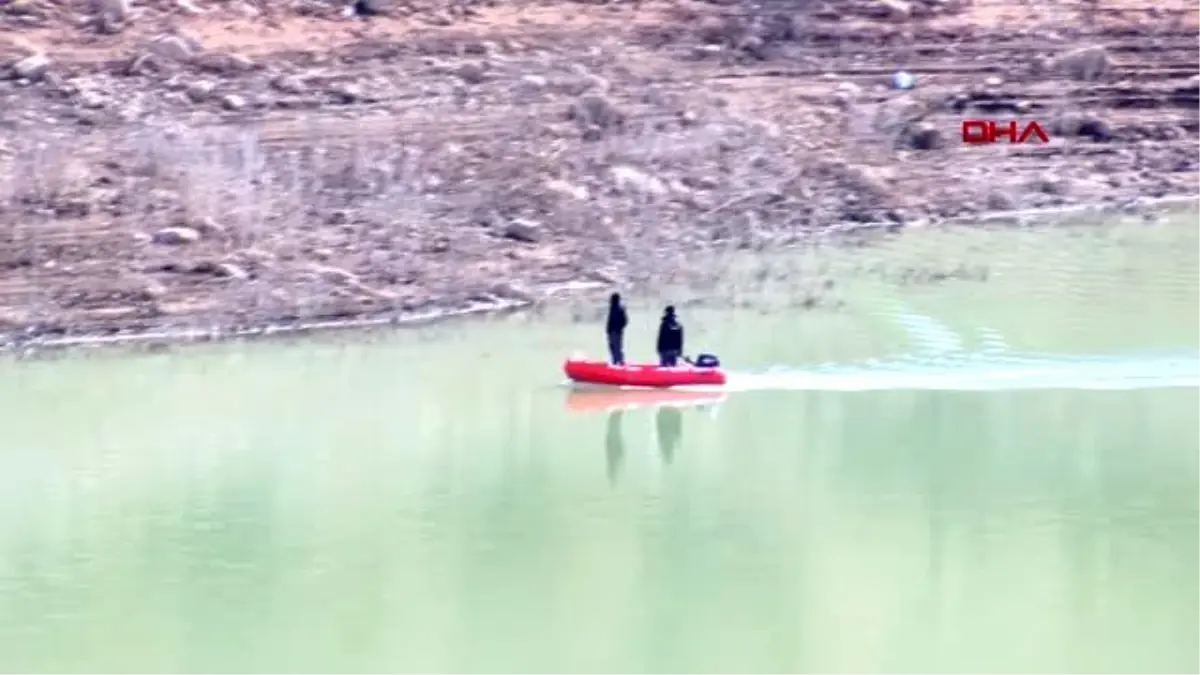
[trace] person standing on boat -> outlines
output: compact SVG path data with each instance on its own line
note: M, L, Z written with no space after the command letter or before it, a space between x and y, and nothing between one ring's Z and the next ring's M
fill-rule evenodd
M674 306L666 306L659 328L656 345L656 349L660 358L660 366L665 367L675 367L684 350L684 329L676 318Z
M610 359L613 365L624 365L623 340L624 332L628 322L627 314L619 293L611 293L606 325L606 331L608 347L610 354Z

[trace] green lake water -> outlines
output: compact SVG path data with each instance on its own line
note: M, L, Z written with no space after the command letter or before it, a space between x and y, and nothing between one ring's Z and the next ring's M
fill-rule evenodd
M508 317L358 337L182 349L169 354L96 356L0 363L0 665L4 672L397 672L1197 672L1198 662L1200 296L1195 216L1172 223L1036 232L915 232L868 248L790 254L759 265L729 306L684 306L691 351L716 351L731 371L729 392L684 394L679 407L656 407L658 395L570 391L562 386L561 359L578 350L599 356L604 340L591 312ZM657 308L634 303L630 356L648 358ZM815 309L796 309L797 279L812 281L824 292Z

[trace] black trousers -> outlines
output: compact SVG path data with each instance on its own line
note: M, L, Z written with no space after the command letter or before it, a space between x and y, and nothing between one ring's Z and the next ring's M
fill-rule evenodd
M623 348L623 332L612 332L607 334L607 342L610 355L610 362L615 365L624 365L625 362Z
M660 352L660 366L665 367L675 367L677 364L679 356L679 352L673 351L667 351L665 352Z

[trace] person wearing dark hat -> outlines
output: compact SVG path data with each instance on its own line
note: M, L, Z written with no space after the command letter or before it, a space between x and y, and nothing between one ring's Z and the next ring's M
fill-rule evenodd
M622 303L620 293L611 293L606 325L606 334L611 363L618 366L624 365L623 340L624 332L628 322L627 313Z
M660 366L665 367L675 367L684 349L684 329L676 318L674 306L666 306L657 334L656 350L660 358Z

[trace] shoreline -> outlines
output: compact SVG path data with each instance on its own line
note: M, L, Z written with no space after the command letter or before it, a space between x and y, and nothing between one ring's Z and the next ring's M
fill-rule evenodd
M397 329L417 328L452 320L515 313L564 296L575 296L609 290L616 284L597 281L577 281L564 283L534 285L523 291L525 298L505 298L413 311L381 310L345 319L284 322L266 322L260 325L220 327L216 325L209 329L147 330L114 335L88 334L21 339L19 335L0 333L0 358L33 358L44 354L103 349L159 350L206 344L305 338L320 335L358 332L387 327ZM926 228L907 227L911 230L952 227L980 228L989 226L1046 228L1087 227L1087 223L1053 222L1073 217L1133 214L1164 216L1200 207L1200 195L1174 195L1154 198L1139 198L1132 207L1101 203L1082 204L1051 208L991 212L930 222ZM827 228L800 241L776 245L768 244L759 252L769 254L818 244L833 238L835 247L849 243L835 239L861 233L874 234L888 233L895 223L856 223L843 227ZM901 228L895 236L904 236Z

